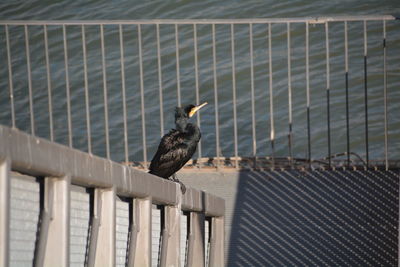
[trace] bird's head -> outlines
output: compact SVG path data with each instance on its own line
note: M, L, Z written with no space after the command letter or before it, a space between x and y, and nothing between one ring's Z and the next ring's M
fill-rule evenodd
M207 104L207 102L197 106L190 104L192 105L188 105L181 108L182 107L176 107L175 112L175 118L183 117L188 118L192 117L195 113Z

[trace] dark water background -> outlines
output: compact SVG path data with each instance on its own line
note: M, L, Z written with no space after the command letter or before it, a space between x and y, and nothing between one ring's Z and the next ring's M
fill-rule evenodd
M134 1L118 1L114 2L106 1L95 1L3 1L0 5L0 19L44 19L57 20L62 19L71 20L76 19L81 20L104 19L177 19L196 18L200 19L213 18L271 18L315 16L356 15L370 15L383 14L400 15L400 1L392 0L375 1L371 0L335 1L297 1L218 1Z
M400 1L359 1L184 1L152 1L141 3L129 1L21 1L0 3L0 20L101 20L217 18L279 18L286 17L400 14ZM177 103L177 85L175 31L174 25L160 25L164 126L160 129L160 111L157 60L156 29L154 25L143 25L142 29L145 123L148 161L158 146L160 134L173 127L173 110ZM310 25L310 87L311 99L310 116L312 158L327 157L326 65L324 25ZM384 155L382 22L368 22L368 60L369 146L371 159L382 159ZM257 156L271 155L268 35L268 25L256 23L253 27L254 63L254 78ZM351 150L365 157L363 22L353 22L348 24L349 48L349 102ZM216 25L216 49L218 100L218 115L221 156L234 156L234 146L231 37L229 25ZM235 25L235 53L238 141L238 156L253 156L253 145L251 115L251 91L249 25ZM123 162L124 156L120 50L118 26L104 25L107 83L108 109L111 159ZM288 84L286 24L272 24L272 64L275 140L275 156L288 156ZM142 126L137 25L123 26L129 143L129 161L143 161ZM200 102L206 101L210 103L201 113L201 127L203 134L201 149L203 157L216 156L215 108L212 39L211 25L197 25ZM332 154L346 151L346 132L343 22L329 23L330 41ZM293 107L293 151L295 157L307 157L306 77L305 72L305 23L291 25L291 40ZM86 26L86 36L92 148L94 154L105 156L104 104L101 52L98 26ZM67 26L68 67L71 102L73 147L87 151L86 124L81 26ZM389 130L389 159L400 159L400 21L387 21L388 112ZM55 141L68 145L67 112L64 52L61 26L49 26L48 30ZM49 121L43 26L29 26L29 36L36 135L49 139ZM30 133L30 125L26 58L23 26L10 26L14 95L17 127ZM181 25L179 29L180 101L184 104L196 102L194 66L193 25ZM11 125L8 74L4 26L0 26L0 124Z

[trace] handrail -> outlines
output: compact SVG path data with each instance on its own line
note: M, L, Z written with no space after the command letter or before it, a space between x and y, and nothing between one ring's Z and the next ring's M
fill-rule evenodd
M157 24L236 24L279 23L298 22L319 23L342 21L353 21L376 20L395 20L397 17L390 15L360 15L358 16L330 16L312 17L290 18L266 18L244 19L161 19L127 20L0 20L0 25L78 25L98 25L111 24L115 25L124 24L130 25Z
M132 208L129 212L130 227L127 235L129 246L125 254L128 265L143 266L152 266L152 227L153 223L152 204L164 205L164 216L159 223L165 222L162 231L161 266L178 265L181 257L181 211L189 211L193 218L198 218L198 225L194 221L190 230L194 232L196 242L191 242L186 248L197 259L199 266L204 266L204 229L199 228L206 216L211 217L212 225L211 229L209 266L224 266L224 216L225 204L223 199L188 187L183 197L179 184L169 181L130 167L33 136L14 128L10 128L0 125L0 191L2 198L0 205L0 213L2 217L0 221L0 265L8 266L11 260L10 231L12 219L11 212L14 207L10 206L11 190L11 170L37 177L44 185L40 192L42 201L38 232L33 259L36 265L53 266L70 266L70 234L71 184L93 189L93 201L89 204L93 210L88 228L90 234L85 253L87 266L114 266L117 258L117 213L116 209L117 196L127 197Z
M14 170L34 175L47 177L52 176L62 177L67 175L71 175L71 183L82 185L89 187L110 187L115 186L117 195L130 197L151 198L154 203L166 205L178 205L178 200L177 195L180 195L180 187L178 184L109 160L74 149L69 148L59 144L53 143L47 140L29 135L19 130L6 127L0 125L0 157L11 159L11 168ZM188 188L182 199L182 210L203 212L208 216L224 216L224 199L192 188Z

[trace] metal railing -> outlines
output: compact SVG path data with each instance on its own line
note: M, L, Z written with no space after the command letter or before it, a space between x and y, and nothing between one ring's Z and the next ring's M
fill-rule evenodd
M381 160L387 169L400 158L398 150L393 148L398 142L398 117L391 115L397 112L400 99L396 87L399 83L399 25L394 16L347 16L341 17L297 18L290 19L180 20L86 21L0 21L5 42L3 50L7 67L2 69L2 100L3 123L58 142L117 161L143 162L146 167L152 153L157 147L160 135L173 126L172 115L164 115L166 105L171 113L174 106L192 102L198 104L205 99L213 105L196 117L204 135L196 156L199 167L207 165L210 160L200 160L206 157L214 159L217 166L230 157L233 166L239 168L246 158L254 159L263 158L273 167L284 160L292 167L305 161L306 165L321 164L330 167L336 164L334 157L345 156L344 166L356 165L359 158L367 167L375 160ZM361 155L355 160L351 159L352 155ZM30 116L27 120L23 107ZM29 104L29 110L22 106Z
M126 266L158 266L151 263L152 243L151 229L152 219L152 204L163 205L162 241L159 257L160 266L180 266L181 240L180 220L182 211L189 212L187 243L187 266L205 266L205 239L208 243L209 251L207 261L209 266L224 266L224 199L190 188L182 195L179 185L135 169L36 137L31 136L16 129L0 126L0 251L0 266L8 266L10 261L10 229L17 226L11 224L10 190L12 170L36 177L44 185L40 190L42 201L35 251L34 266L69 266L70 258L70 228L71 184L79 185L94 190L90 226L90 239L81 254L86 255L86 266L115 266L116 254L116 196L124 197L130 202L129 231L124 239L128 241L126 255ZM211 219L211 232L209 236L204 236L204 227L206 216Z

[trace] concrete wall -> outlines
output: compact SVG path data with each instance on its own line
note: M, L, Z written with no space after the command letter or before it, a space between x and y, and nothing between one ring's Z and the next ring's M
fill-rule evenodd
M230 240L231 234L231 230L232 220L234 213L234 209L237 193L238 184L240 176L235 172L227 173L223 172L219 173L215 172L190 172L186 170L178 173L178 178L186 184L199 190L203 190L207 192L212 192L225 200L225 245L225 252L226 258L228 255L228 245Z
M368 265L377 266L396 266L398 262L399 171L324 171L302 172L297 171L253 172L237 172L191 171L185 170L177 174L179 178L188 185L222 197L226 202L225 222L226 226L226 266L321 266L326 264L344 266ZM11 177L10 266L30 266L33 260L40 207L40 185L34 177L12 173ZM71 264L83 265L87 243L89 216L89 195L83 187L71 186L71 239L70 248ZM127 219L128 204L117 199L117 244L116 263L123 265L125 260L123 254L126 249ZM161 230L159 221L153 220L154 241L154 259L153 263L157 263L159 255L159 235ZM159 211L154 205L153 216L161 216ZM186 234L182 227L182 239ZM182 219L182 226L187 223Z
M313 266L334 265L341 266L370 265L397 266L399 199L399 171L324 171L302 172L296 171L236 172L194 171L184 170L178 173L178 178L188 185L222 197L226 202L226 266Z

